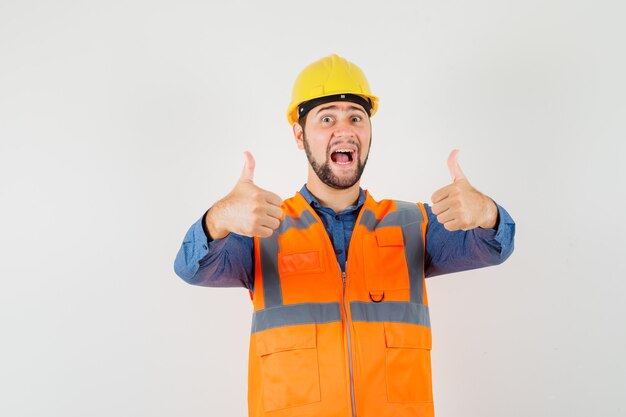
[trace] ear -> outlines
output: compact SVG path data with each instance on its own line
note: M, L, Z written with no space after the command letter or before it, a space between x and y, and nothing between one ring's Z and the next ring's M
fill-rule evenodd
M304 139L303 130L299 123L295 122L292 126L295 141L298 148L298 149L302 150L304 149L304 145L303 140Z

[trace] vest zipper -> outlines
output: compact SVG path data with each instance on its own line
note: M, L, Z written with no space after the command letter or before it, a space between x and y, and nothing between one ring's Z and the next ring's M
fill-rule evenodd
M352 352L350 326L350 321L348 320L348 316L346 304L346 298L347 276L345 271L341 271L338 261L336 264L338 269L341 273L343 287L342 302L342 307L345 320L349 362L349 370L352 417L356 417L355 392L354 386L353 367ZM368 195L366 191L366 200L360 210L356 220L352 236L350 242L350 246L355 247L351 244L357 239L356 237L358 234L357 230L363 213L363 209L367 204ZM334 253L334 248L328 235L324 230L323 234L330 250L329 253ZM323 225L323 223L315 210L311 209L311 213L318 222ZM298 194L307 206L311 207L302 196ZM347 271L348 260L346 260L346 269ZM348 258L350 258L350 254L348 254Z
M351 340L350 325L348 319L346 305L346 272L342 271L343 294L342 295L342 307L344 311L344 316L346 317L346 321L347 343L348 347L349 367L350 385L350 389L352 409L352 416L356 417L355 396L354 391L353 370L352 355ZM346 267L347 270L347 264Z

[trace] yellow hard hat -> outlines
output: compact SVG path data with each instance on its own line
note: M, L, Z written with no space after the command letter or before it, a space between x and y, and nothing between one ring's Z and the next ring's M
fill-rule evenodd
M364 106L370 113L370 117L376 113L378 106L378 98L371 93L368 81L359 67L336 54L332 54L309 65L299 74L294 84L291 102L288 107L287 116L290 125L298 121L298 115L299 111L303 114L311 109L299 108L300 105L313 99L328 98L357 102L363 104L355 98L363 98ZM320 102L315 105L323 104Z

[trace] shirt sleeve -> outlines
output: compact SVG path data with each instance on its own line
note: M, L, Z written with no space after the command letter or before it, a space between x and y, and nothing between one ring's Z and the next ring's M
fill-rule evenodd
M190 227L175 258L174 267L176 274L189 284L211 287L242 287L252 290L253 280L253 238L232 233L221 239L212 240L203 228L204 220L204 215Z
M425 276L428 277L501 264L510 256L514 248L515 222L504 208L496 204L498 211L498 219L496 227L492 229L477 228L467 231L457 231L451 232L445 229L442 224L438 222L430 207L424 204L429 219L426 236Z

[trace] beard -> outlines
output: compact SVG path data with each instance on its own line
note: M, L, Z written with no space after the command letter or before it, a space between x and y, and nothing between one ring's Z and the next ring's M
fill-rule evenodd
M334 174L331 167L330 146L330 141L326 153L326 159L321 163L315 160L310 149L306 136L303 133L303 137L305 152L308 160L315 173L322 182L328 186L335 189L346 189L351 187L359 181L363 172L369 156L369 148L365 159L362 163L360 157L361 149L360 145L356 142L349 141L348 143L355 145L358 148L355 156L356 160L356 169L351 176L341 178Z

